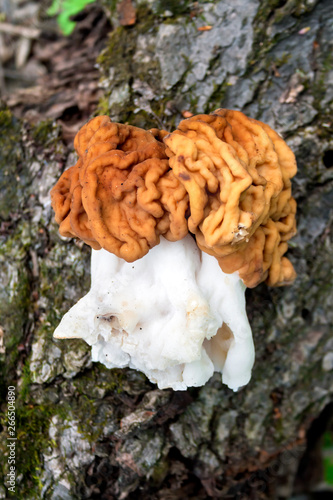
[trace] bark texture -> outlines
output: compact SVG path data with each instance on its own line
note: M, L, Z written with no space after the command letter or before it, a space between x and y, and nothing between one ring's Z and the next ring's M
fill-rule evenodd
M248 313L256 346L256 360L250 384L235 394L222 385L217 374L204 387L182 392L159 390L140 373L130 370L109 370L90 361L90 349L81 341L54 341L51 334L62 316L89 288L89 249L59 237L50 206L49 191L63 170L76 162L73 154L61 139L59 127L46 121L33 126L17 119L4 107L0 112L0 320L6 351L1 354L1 401L4 414L0 442L0 463L7 474L5 413L7 385L17 386L17 499L204 499L208 498L271 499L291 498L310 423L327 407L319 425L325 427L333 394L332 281L333 258L332 237L333 205L332 80L333 7L330 0L257 1L253 0L181 2L136 1L135 25L121 26L114 2L103 2L113 26L108 45L98 59L104 95L98 109L114 119L147 128L153 126L172 129L185 111L208 112L220 107L240 110L279 131L296 154L299 170L292 187L298 203L298 234L291 242L288 255L299 274L293 286L273 290L263 285L247 292ZM6 488L0 484L0 498L6 498Z

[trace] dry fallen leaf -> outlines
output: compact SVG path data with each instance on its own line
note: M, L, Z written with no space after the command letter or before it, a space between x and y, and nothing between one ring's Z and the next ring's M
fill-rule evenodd
M15 57L15 64L16 68L20 69L21 68L26 64L31 48L31 39L22 37L18 40L17 45Z
M53 41L47 38L47 34L43 32L39 39L34 42L34 46L22 68L16 71L16 80L22 79L23 83L28 82L31 86L27 88L17 88L10 92L10 88L4 95L4 100L17 117L22 117L32 123L37 123L48 118L63 123L63 139L67 142L71 141L80 127L96 109L97 104L104 91L99 86L100 73L96 65L96 59L98 55L105 46L110 27L107 19L100 7L92 5L86 12L82 19L77 21L77 26L70 37L57 38ZM21 62L26 57L22 50L20 54ZM14 40L13 46L16 50L18 40ZM0 39L5 37L0 31Z
M301 29L298 33L300 35L304 35L310 31L311 29L311 27L305 27Z
M193 116L193 112L192 114L191 112L187 110L183 110L181 113L184 118L189 118Z
M132 0L122 0L117 6L117 10L119 18L119 21L122 26L130 26L135 24L136 20L136 10L132 3Z

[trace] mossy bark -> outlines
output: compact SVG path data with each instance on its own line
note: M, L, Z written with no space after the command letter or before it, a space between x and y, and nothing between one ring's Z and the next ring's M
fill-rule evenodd
M114 24L108 47L98 58L105 95L99 109L119 120L145 127L158 126L169 130L179 122L184 111L207 112L219 107L239 109L279 130L297 155L299 172L292 185L298 204L298 234L290 243L289 255L299 275L293 286L271 290L264 285L247 292L248 313L256 346L256 360L250 385L235 393L223 386L217 374L205 386L180 393L158 390L140 373L130 370L109 370L90 361L89 347L80 341L54 341L51 336L61 317L89 288L89 249L59 237L50 206L49 190L64 169L76 160L62 142L56 125L46 122L34 127L15 119L7 108L0 111L0 299L0 320L6 352L0 354L2 429L0 433L1 466L7 474L6 387L14 384L17 394L17 498L83 499L248 498L290 498L299 462L306 445L306 433L313 419L332 401L333 343L331 336L333 319L332 296L333 145L330 134L332 126L332 9L330 1L274 1L238 0L234 4L223 2L165 2L152 0L136 2L137 22L133 27L117 26L115 2L103 2ZM3 483L0 487L0 498L9 494Z

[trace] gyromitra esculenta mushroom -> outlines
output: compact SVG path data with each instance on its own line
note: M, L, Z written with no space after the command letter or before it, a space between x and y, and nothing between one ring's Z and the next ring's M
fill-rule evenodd
M291 178L297 173L294 155L281 137L268 126L237 111L218 110L210 115L198 115L181 122L177 130L171 133L154 129L147 131L128 125L114 123L106 116L94 118L79 131L74 144L79 157L77 164L64 172L50 194L61 235L79 237L92 247L91 276L91 290L63 318L54 334L55 338L84 338L92 347L92 358L110 368L127 366L141 371L161 388L171 387L176 390L202 385L217 371L222 373L222 381L235 391L249 381L254 360L254 350L251 331L246 315L244 293L246 286L252 287L265 280L271 286L291 283L295 277L294 269L285 255L288 240L295 232L296 204L291 195Z

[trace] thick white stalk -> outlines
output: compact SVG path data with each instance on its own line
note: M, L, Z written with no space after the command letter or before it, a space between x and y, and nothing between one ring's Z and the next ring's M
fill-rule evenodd
M254 360L254 350L251 331L245 311L245 288L237 274L227 275L222 272L215 258L199 250L193 238L189 235L182 240L173 243L164 239L144 257L131 264L104 250L92 250L91 273L92 284L89 293L66 313L54 334L55 338L82 338L92 346L92 360L101 362L109 368L128 366L141 371L162 389L170 387L176 390L184 390L190 386L201 386L211 377L214 371L222 372L222 381L234 390L248 383Z

